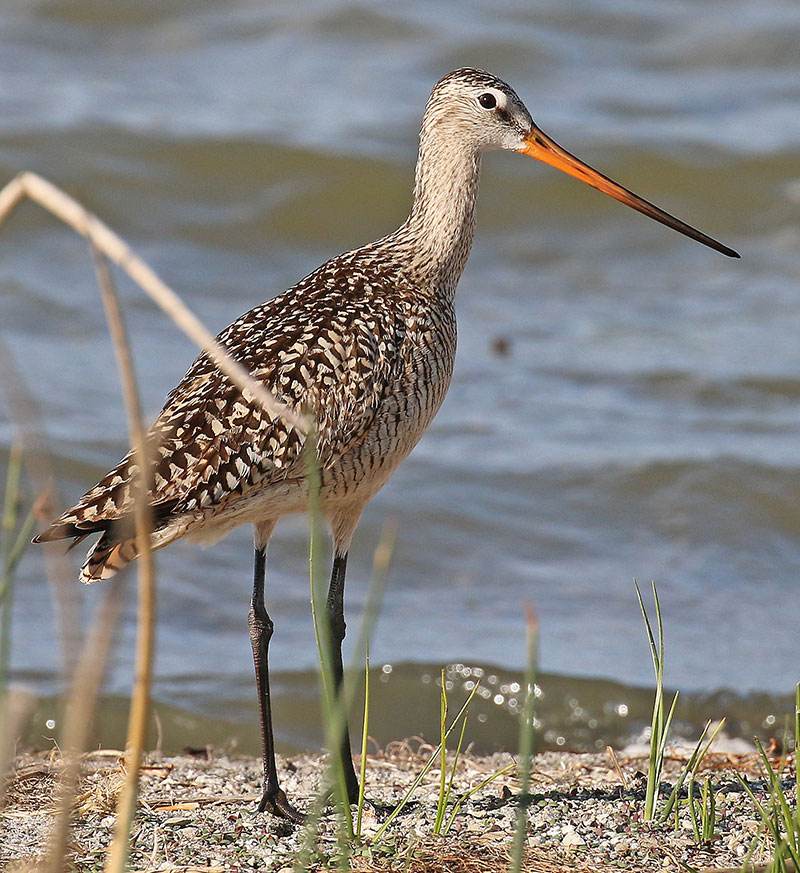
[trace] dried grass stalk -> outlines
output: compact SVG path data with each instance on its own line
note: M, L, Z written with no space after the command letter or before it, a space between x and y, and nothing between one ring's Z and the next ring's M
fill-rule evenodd
M82 753L87 743L89 727L107 660L107 655L122 603L123 587L119 580L113 580L106 589L77 665L65 712L62 745L64 765L60 775L57 792L57 810L44 867L48 873L61 873L67 866L66 857L70 831L71 816L77 793L83 757Z
M134 514L138 558L137 562L138 584L137 634L134 683L131 698L126 749L126 779L118 801L114 837L105 868L108 873L122 873L127 858L130 827L134 815L140 767L146 733L152 671L155 612L155 585L154 562L150 542L152 515L149 503L147 473L151 469L145 427L142 419L140 398L128 338L113 281L106 259L90 239L92 254L120 374L129 428L130 439L139 473L133 482Z
M0 226L24 197L32 199L86 238L110 260L126 272L130 277L173 321L183 332L211 357L219 368L243 393L246 400L259 402L267 411L306 433L310 422L281 401L260 383L251 377L247 370L231 357L180 299L130 247L98 218L59 188L35 173L24 171L17 176L0 191Z
M277 398L235 361L177 296L129 246L93 214L59 188L34 173L22 172L0 191L0 225L23 198L29 197L89 240L103 297L122 381L131 439L140 472L148 470L145 433L129 348L107 260L114 262L214 361L219 368L241 391L246 401L258 403L270 413L305 433L309 431L309 422ZM137 622L137 645L134 688L132 695L126 758L127 780L118 804L115 834L106 869L109 873L124 870L130 825L134 811L139 768L146 729L152 658L155 594L152 554L149 547L151 527L146 480L138 482L139 499L135 500L135 516L139 577L139 606ZM65 845L69 818L65 811L65 824L58 829L51 858L57 863L56 845ZM77 774L64 783L72 786L69 803L65 799L64 808L68 810L74 797Z

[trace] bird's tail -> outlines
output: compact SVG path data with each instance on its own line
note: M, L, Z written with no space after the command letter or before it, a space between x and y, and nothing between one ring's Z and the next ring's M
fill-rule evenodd
M105 532L90 550L80 571L79 580L86 585L109 578L138 557L138 551L135 540L131 538L120 540L116 538L108 532Z

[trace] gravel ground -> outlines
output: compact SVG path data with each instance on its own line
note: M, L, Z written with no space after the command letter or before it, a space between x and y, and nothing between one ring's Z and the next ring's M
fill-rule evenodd
M734 775L746 775L758 797L766 797L755 755L740 751L707 755L702 773L712 775L716 801L716 822L713 841L703 844L695 839L687 806L682 808L678 826L643 823L645 761L643 750L631 749L616 755L616 765L610 754L543 753L535 758L527 817L526 871L681 870L741 867L749 854L753 864L769 861L772 849L751 802ZM260 762L251 758L218 757L211 752L177 757L149 756L142 777L142 788L132 836L131 867L140 871L242 871L255 869L289 873L307 831L254 810L260 795ZM371 837L420 771L430 748L404 741L367 760L367 795L374 804L366 807L362 842L349 862L353 871L497 871L505 868L513 836L519 787L512 772L501 776L463 802L446 837L433 837L440 773L432 768L378 845ZM9 873L30 869L45 850L54 819L54 792L62 763L56 751L20 754L11 778L1 824L0 863ZM118 752L106 751L87 756L76 804L69 856L74 871L100 870L113 833L115 801L123 779ZM321 756L280 759L283 787L299 807L311 804L326 764ZM453 782L456 798L515 760L508 754L480 758L463 755ZM310 869L331 867L337 851L335 817L329 812L322 816ZM689 754L678 748L665 764L665 780L674 780Z

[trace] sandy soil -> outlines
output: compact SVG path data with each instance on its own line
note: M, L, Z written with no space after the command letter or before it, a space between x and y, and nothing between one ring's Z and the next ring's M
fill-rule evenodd
M609 754L544 753L535 758L527 814L525 871L685 870L740 867L747 861L760 865L770 860L773 848L753 804L734 774L744 776L762 801L768 796L754 753L716 753L707 757L700 775L711 775L716 804L713 840L704 843L696 838L685 793L676 828L673 816L667 824L643 823L645 758L642 750L630 749L613 757ZM131 867L138 871L288 871L334 867L339 853L336 816L328 809L319 819L317 834L258 812L260 761L216 755L210 751L176 757L148 756L131 842ZM430 748L403 741L368 759L362 840L354 842L349 867L358 871L495 871L507 868L520 792L513 768L466 799L455 815L445 837L433 835L441 775L437 766L429 771L405 808L378 842L374 838L389 809L399 801L422 768ZM30 869L45 855L56 812L54 797L63 762L56 751L19 754L9 783L0 839L0 865L10 872ZM114 805L123 779L119 753L112 750L86 756L74 810L68 857L72 870L101 870L113 833ZM312 805L326 765L321 755L280 760L286 794L301 808ZM462 756L453 783L454 802L515 758L505 754L484 758ZM674 780L688 757L688 750L678 750L666 761L665 780ZM295 862L304 842L313 848L301 866Z

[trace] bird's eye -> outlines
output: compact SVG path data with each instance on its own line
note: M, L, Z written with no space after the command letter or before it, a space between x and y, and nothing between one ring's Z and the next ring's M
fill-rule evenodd
M487 92L479 95L478 101L482 107L488 110L496 108L497 104L496 97L491 93Z

